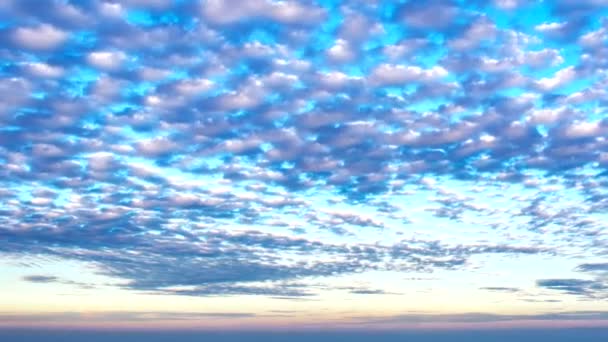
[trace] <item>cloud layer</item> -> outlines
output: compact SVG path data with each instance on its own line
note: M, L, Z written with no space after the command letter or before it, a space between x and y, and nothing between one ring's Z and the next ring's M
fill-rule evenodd
M281 298L313 297L321 291L310 280L376 271L421 272L468 269L476 257L558 256L579 258L576 277L528 279L538 291L591 299L608 298L605 257L608 252L605 213L608 208L608 96L608 23L604 1L556 1L543 5L520 1L476 1L466 6L454 1L403 2L369 1L173 1L165 0L93 1L46 1L42 11L38 1L10 0L0 5L0 176L0 248L2 254L32 257L49 256L92 263L99 274L122 280L120 287L135 291L188 296L258 295ZM34 271L22 281L95 286ZM479 290L523 295L517 286L477 283ZM442 234L462 226L474 226L478 233L448 240ZM344 289L358 295L391 293L383 289L356 287ZM520 18L516 13L543 9L538 18Z

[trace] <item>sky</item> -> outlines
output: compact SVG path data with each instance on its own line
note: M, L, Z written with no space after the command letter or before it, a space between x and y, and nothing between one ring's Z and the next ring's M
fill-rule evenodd
M259 0L0 0L0 329L154 329L248 331L322 330L361 331L563 328L608 327L608 0L475 0L471 1L317 0L285 1Z
M516 340L523 342L545 341L560 342L578 341L583 342L597 342L605 340L607 329L588 329L546 330L547 329L496 331L436 331L428 332L418 331L365 333L343 332L304 332L296 334L283 332L167 332L152 332L130 331L125 332L55 331L0 331L0 336L12 341L29 342L45 341L50 342L78 342L82 341L99 342L111 341L120 342L139 341L162 342L178 341L183 342L199 342L203 341L220 342L237 342L245 340L255 342L280 342L284 341L307 342L312 340L322 342L339 341L366 342L373 338L385 342L466 342L471 341L496 342L508 342Z

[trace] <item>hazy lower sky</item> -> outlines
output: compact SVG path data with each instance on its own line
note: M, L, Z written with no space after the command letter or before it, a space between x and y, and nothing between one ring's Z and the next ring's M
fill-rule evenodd
M603 342L608 334L608 329L583 329L531 330L525 330L493 331L465 331L433 332L429 331L405 332L356 333L348 332L316 332L312 333L300 332L279 333L241 332L174 332L168 331L151 333L146 332L60 331L39 330L35 331L0 331L0 337L8 341L31 342L79 342L83 341L92 342L132 342L136 341L159 342L238 342L246 341L257 342L332 342L336 341L363 342L373 341L382 342L468 342L472 341L487 342L510 342L514 341L525 342L549 341L554 342Z
M313 0L289 1L257 0L0 0L0 328L289 330L510 329L608 326L608 2L604 0L477 0L473 1Z

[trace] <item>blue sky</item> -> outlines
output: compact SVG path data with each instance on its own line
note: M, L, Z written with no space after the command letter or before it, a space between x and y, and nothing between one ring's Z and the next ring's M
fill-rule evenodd
M0 326L80 327L263 328L303 327L392 329L399 328L506 326L605 326L608 322L608 113L608 3L603 0L350 1L194 0L55 1L7 0L0 7Z

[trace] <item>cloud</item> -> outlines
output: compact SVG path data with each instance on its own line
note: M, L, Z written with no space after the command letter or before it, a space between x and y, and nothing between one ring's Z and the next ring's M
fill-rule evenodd
M23 277L23 280L34 283L51 283L56 282L60 279L54 276L34 275L29 275L31 276L27 276Z
M526 0L494 0L495 5L500 8L506 10L512 10L517 8L521 6L523 4L521 3L526 3Z
M91 52L87 57L87 61L94 67L98 68L102 70L115 70L119 68L125 59L126 57L123 52L117 51L97 51L95 52Z
M439 29L448 27L456 17L458 13L458 9L452 1L432 1L423 6L415 1L407 1L400 9L400 13L406 24L415 28L428 29L440 28Z
M537 286L553 290L561 291L569 294L585 296L592 298L603 298L607 295L605 293L608 288L607 284L605 282L598 280L570 279L542 279L537 281Z
M587 264L582 264L577 267L577 271L578 270L585 272L606 271L608 271L608 263L589 263Z
M20 27L15 30L13 34L13 39L18 45L28 49L37 50L51 50L57 47L61 44L65 42L68 37L67 33L49 24L43 24L33 27Z
M290 284L290 281L312 277L359 273L366 270L417 270L461 267L471 255L491 253L542 253L541 249L500 246L445 246L438 242L404 241L392 246L373 245L351 246L328 244L305 239L272 235L254 231L231 233L222 231L208 232L203 235L182 230L174 230L170 235L166 232L164 237L143 233L128 216L124 217L120 212L88 212L86 219L90 225L90 231L77 234L68 226L77 222L64 221L64 231L60 233L43 232L35 235L27 234L42 246L49 245L62 246L31 249L31 253L44 253L59 257L95 263L102 274L127 281L123 288L140 291L192 296L244 295L258 295L288 297L312 296L306 285ZM313 259L306 262L284 262L279 255L284 252L294 253L304 256L312 253L333 258L332 262L321 262ZM32 276L24 279L33 282L60 282L68 284L82 285L75 282L64 281L52 276ZM23 238L20 233L2 233L9 243L2 248L8 252ZM123 253L119 251L122 246L127 246L136 253ZM391 258L394 262L386 264L382 261ZM69 250L79 245L79 251ZM201 204L186 204L195 207Z
M363 295L381 295L394 294L396 293L391 293L384 290L379 289L361 288L351 287L353 288L344 288L350 291L348 292L352 294Z
M70 285L78 287L82 289L93 289L96 287L91 284L74 281L62 279L58 277L54 276L42 275L29 275L23 277L22 280L26 282L34 283L39 284L63 284Z
M34 62L36 63L28 63L27 68L32 74L36 76L43 77L56 78L61 76L64 74L64 70L60 67L54 66L44 63Z
M497 28L491 21L482 18L474 22L465 30L461 36L453 40L448 43L451 48L457 50L465 50L477 47L481 42L490 40L495 38L497 34Z
M490 291L499 292L516 293L521 291L521 289L512 287L482 287L479 289Z
M565 85L572 81L576 78L576 72L574 67L567 67L556 72L553 77L547 78L542 78L536 82L536 86L540 89L544 91L548 91L556 89Z
M409 82L426 82L446 76L447 76L447 71L439 65L426 70L416 66L393 65L389 64L381 64L372 72L371 79L381 85L400 85Z
M426 323L448 322L453 323L481 323L519 321L549 321L594 320L603 320L607 319L607 313L602 311L564 311L560 312L524 315L504 315L485 313L440 314L415 314L417 313L380 317L351 317L354 324L364 324L367 326L381 325L385 324Z
M602 214L608 206L604 169L608 162L608 124L605 118L608 61L605 57L606 20L601 18L599 1L559 1L546 8L546 15L523 25L503 25L494 14L533 4L526 1L488 1L483 6L446 1L387 3L287 1L197 1L135 0L119 2L95 1L70 2L54 1L43 11L32 1L8 1L0 9L9 22L0 24L0 41L9 48L1 52L0 107L0 250L4 254L51 256L95 264L101 274L122 280L126 290L189 296L257 295L286 298L311 298L319 293L306 280L376 271L427 272L470 269L477 255L501 254L505 257L562 256L572 252L582 255L578 271L594 277L605 268L591 257L606 254ZM548 291L602 297L604 280L539 275L537 286ZM68 283L51 275L32 275L24 281ZM511 287L487 286L484 291L516 291Z
M61 322L66 323L85 318L90 322L115 322L119 321L126 322L165 321L173 321L177 320L182 321L199 321L213 319L238 318L249 318L257 316L253 313L239 312L171 312L164 311L154 312L118 311L116 312L100 312L96 313L70 312L44 313L40 313L25 315L17 313L2 313L0 317L3 322L10 322L14 324L21 323L52 322Z
M203 16L212 22L219 24L225 24L236 23L240 21L260 19L269 19L284 23L312 24L323 18L324 14L323 10L315 7L302 4L298 1L273 2L266 0L243 1L237 0L228 1L212 0L203 2L202 9Z

